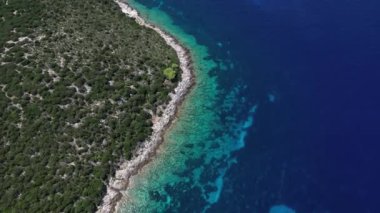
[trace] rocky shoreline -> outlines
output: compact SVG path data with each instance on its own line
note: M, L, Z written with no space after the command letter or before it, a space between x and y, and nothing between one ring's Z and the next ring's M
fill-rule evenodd
M153 132L149 139L143 142L136 152L135 156L130 160L121 163L119 169L116 171L115 176L110 179L107 187L107 192L103 199L101 206L99 206L97 212L100 213L108 213L117 211L122 197L122 191L126 190L128 186L130 177L138 173L139 170L151 160L159 146L163 141L163 137L167 130L171 125L176 116L178 109L194 83L194 75L190 51L180 44L175 38L159 28L147 22L140 16L138 12L128 5L127 3L115 0L115 2L119 5L123 13L130 17L135 19L137 23L142 26L150 28L157 32L165 41L169 46L175 50L179 59L182 72L182 78L175 89L173 93L170 94L171 100L167 105L161 117L157 117L153 119Z

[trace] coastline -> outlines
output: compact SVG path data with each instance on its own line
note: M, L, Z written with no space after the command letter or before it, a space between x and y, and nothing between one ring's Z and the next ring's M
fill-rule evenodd
M156 26L145 21L136 10L131 7L125 2L115 0L124 14L133 19L141 26L151 28L161 36L170 47L174 49L179 59L180 65L182 72L182 79L174 90L174 93L170 93L171 100L167 105L161 117L153 117L153 134L139 146L133 158L129 161L125 160L120 163L119 169L115 172L115 176L110 179L107 185L107 191L97 211L99 213L103 213L116 212L119 208L120 201L122 197L121 191L125 191L128 187L130 177L138 173L140 169L150 161L163 141L164 135L171 126L177 115L178 110L185 98L185 97L190 91L195 82L191 56L189 50L181 44L172 36Z

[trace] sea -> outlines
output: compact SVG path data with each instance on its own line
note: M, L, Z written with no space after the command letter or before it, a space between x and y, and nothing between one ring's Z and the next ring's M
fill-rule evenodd
M151 162L132 178L130 188L124 192L121 212L195 212L306 213L380 213L380 75L380 1L372 0L204 0L128 0L129 4L139 11L142 16L174 36L191 51L195 69L196 85L181 108L178 118L165 137L165 141Z

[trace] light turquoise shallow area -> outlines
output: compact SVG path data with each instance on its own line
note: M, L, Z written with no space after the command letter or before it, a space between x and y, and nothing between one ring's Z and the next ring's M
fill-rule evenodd
M210 71L217 67L216 62L211 59L206 47L199 45L194 37L187 34L173 23L168 15L156 8L149 9L137 2L129 0L128 3L140 12L143 17L173 35L183 44L191 50L196 72L196 85L184 103L181 109L180 117L165 137L165 141L155 158L137 175L132 178L130 187L125 193L121 212L155 212L176 211L186 212L192 210L199 212L205 211L213 204L217 202L223 189L224 177L228 170L236 161L230 154L235 151L244 147L244 141L248 129L253 123L253 115L257 106L253 106L245 113L242 106L246 106L245 99L239 96L244 86L237 85L229 91L222 90L218 84L217 77L210 76ZM245 119L237 118L244 113Z
M284 205L275 205L277 206L272 206L269 212L270 213L296 213L296 211L292 209L291 208Z

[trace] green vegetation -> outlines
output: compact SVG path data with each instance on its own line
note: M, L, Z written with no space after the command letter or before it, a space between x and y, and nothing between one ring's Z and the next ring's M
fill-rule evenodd
M130 158L136 145L151 135L151 114L160 114L160 106L170 101L168 95L175 87L179 77L178 60L174 51L166 45L162 38L152 30L143 28L124 15L112 0L0 0L0 175L0 212L91 212L95 210L105 192L107 179L113 175L120 158ZM165 83L167 78L174 83ZM162 71L169 67L169 72Z
M171 80L175 79L176 75L177 75L178 65L174 63L169 67L165 68L163 71L163 73L167 79Z

